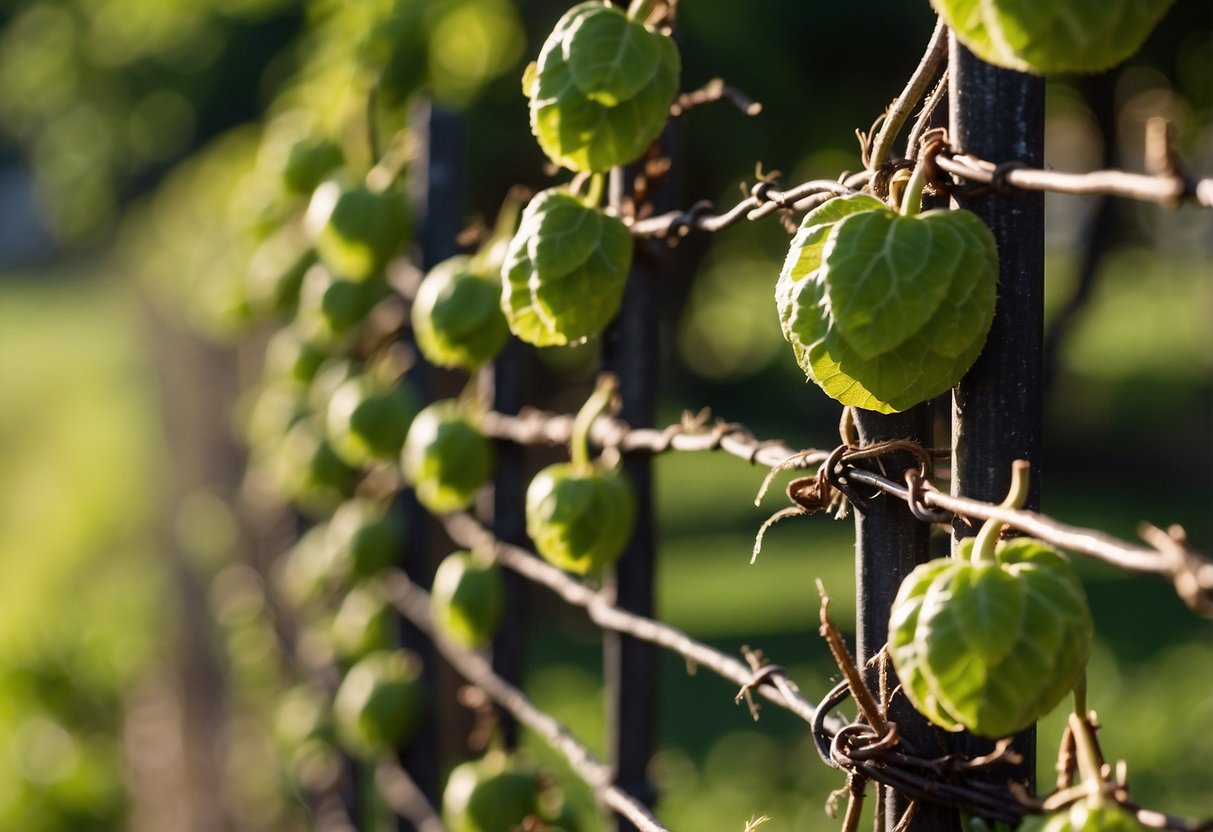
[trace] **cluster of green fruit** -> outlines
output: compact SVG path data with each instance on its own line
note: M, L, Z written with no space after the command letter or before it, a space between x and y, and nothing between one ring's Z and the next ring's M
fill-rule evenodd
M256 173L270 179L254 231L258 239L244 291L250 315L279 324L267 342L261 383L244 412L252 479L261 492L292 504L309 517L310 527L275 566L275 586L298 623L296 649L309 665L337 668L336 684L305 678L281 703L277 734L297 784L318 786L329 776L335 749L368 761L406 744L424 716L422 669L417 656L401 647L382 574L401 558L407 534L396 496L408 486L424 508L437 515L469 508L492 473L494 449L479 427L478 406L467 397L424 404L408 377L413 358L404 335L430 364L473 374L496 357L512 331L537 345L573 343L599 333L618 308L632 253L631 237L620 221L596 209L596 201L556 189L540 194L518 220L518 205L504 208L496 231L477 253L437 264L412 290L401 292L413 226L394 138L381 158L366 158L341 134L317 128L325 120L295 113L277 119L266 132ZM528 528L545 558L579 575L603 570L619 556L630 535L634 501L623 479L602 462L589 461L586 430L610 399L610 391L591 396L570 464L551 466L538 474L528 494ZM572 62L600 116L632 119L644 111L653 124L642 144L630 137L627 162L659 133L677 80L677 57L668 38L602 4L579 10L580 44L645 37L641 54L658 78L615 77L615 69ZM504 829L532 815L551 828L575 828L557 791L520 763L496 753L452 773L447 810L453 829ZM502 614L504 592L500 571L489 552L452 552L433 575L433 622L442 637L477 650L491 640ZM375 88L380 107L399 104L399 69L415 57L390 50ZM424 2L386 2L405 19ZM528 314L543 337L526 338ZM431 3L446 10L474 3ZM383 47L391 41L375 36L365 42ZM601 175L589 189L600 194Z

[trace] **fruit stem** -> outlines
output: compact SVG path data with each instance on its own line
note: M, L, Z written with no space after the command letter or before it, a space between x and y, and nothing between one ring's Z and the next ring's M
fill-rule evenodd
M469 261L469 270L474 274L497 278L502 266L509 243L517 229L522 208L525 201L522 189L516 187L507 194L500 208L491 234Z
M655 0L632 0L627 11L627 17L632 20L644 23L655 5Z
M597 418L605 412L610 405L617 389L618 381L614 374L604 373L599 378L596 388L579 411L574 421L570 442L571 461L574 467L580 471L590 469L589 440L590 431Z
M990 519L982 526L973 545L971 558L971 562L994 562L995 552L1000 534L1007 524L1000 520ZM1030 465L1026 460L1015 460L1012 464L1010 489L999 507L1010 509L1021 509L1027 501Z
M599 172L591 175L588 180L586 193L582 200L586 206L593 209L597 209L601 203L605 185L605 178L603 174Z
M925 165L921 159L914 168L909 181L905 187L900 208L901 215L905 217L912 217L917 215L921 208L922 195L926 182Z
M1083 783L1089 787L1094 796L1104 782L1102 773L1103 761L1089 720L1085 714L1071 713L1069 717L1069 725L1074 738L1079 775Z

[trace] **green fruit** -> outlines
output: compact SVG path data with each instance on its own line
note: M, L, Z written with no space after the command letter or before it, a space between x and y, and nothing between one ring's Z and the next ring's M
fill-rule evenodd
M386 283L381 277L356 281L339 277L323 266L317 264L309 269L305 275L300 291L296 325L303 336L321 347L336 345L364 322L373 307L390 293Z
M1099 72L1120 63L1135 53L1171 5L1170 0L981 0L932 0L932 4L960 41L984 61L1004 68L1044 75L1071 72Z
M266 348L266 354L264 375L270 379L309 384L325 361L331 357L330 352L309 339L297 327L289 326L276 331L270 338Z
M366 584L355 587L346 594L331 623L328 633L335 655L343 661L355 661L374 651L391 647L394 629L392 611L385 598L382 588L374 584Z
M583 468L565 462L546 467L535 476L527 490L526 501L527 531L540 555L557 567L579 574L598 572L618 559L631 536L635 512L635 499L625 478L619 473Z
M283 229L260 244L253 253L249 263L246 291L251 308L262 314L290 316L298 306L299 296L305 274L316 261L315 252L299 239L295 228L289 227Z
M273 481L280 492L310 510L324 510L339 501L340 497L352 486L356 472L342 461L335 453L325 437L321 425L314 417L305 417L295 423L274 450Z
M374 652L362 659L347 672L334 698L333 713L338 738L344 747L353 754L365 758L372 758L406 744L419 724L424 700L421 678L421 663L411 651L400 650Z
M663 130L679 86L680 57L673 40L638 21L632 20L614 6L592 0L572 7L559 21L543 45L537 62L529 66L523 78L523 92L528 96L531 128L545 154L556 164L577 171L602 171L637 160Z
M297 610L313 604L324 596L330 589L332 556L328 538L328 525L320 524L308 529L282 558L278 567L277 576L278 585L284 597Z
M490 751L482 760L463 763L452 770L443 793L443 819L448 832L511 832L521 826L527 817L537 816L541 792L538 772L509 758L502 751Z
M1066 557L1051 547L1033 539L1019 538L997 544L994 561L968 561L972 540L963 541L957 558L939 559L916 567L903 582L892 607L889 628L889 654L904 689L914 706L936 725L955 732L964 729L988 737L1004 737L1028 727L1056 706L1073 688L1084 672L1094 630L1083 588Z
M857 195L833 199L806 215L792 243L775 292L782 330L805 374L840 403L887 413L904 410L947 391L965 374L982 349L993 318L998 270L997 250L992 235L976 215L962 210L936 210L905 217L871 196Z
M470 257L454 257L432 268L419 286L412 308L411 317L418 348L429 361L438 366L476 370L493 359L503 347L509 335L509 329L501 308L501 286L499 277L487 278L469 271Z
M282 181L287 190L299 195L310 195L331 173L344 164L344 155L341 146L331 140L314 137L309 137L295 141L288 149L281 173Z
M330 573L342 581L367 579L401 560L406 533L403 516L395 507L357 497L338 506L327 526L327 542L330 559Z
M402 470L405 478L415 490L418 501L430 511L439 514L460 510L469 506L491 473L493 459L492 446L469 419L458 403L451 399L430 404L418 414L409 430L401 455Z
M460 551L448 555L439 565L434 576L431 595L435 624L446 636L459 643L472 648L480 647L491 639L502 616L504 604L504 587L500 569L494 562L480 560L470 552Z
M420 398L411 385L403 381L385 387L367 374L348 379L334 391L327 409L326 429L328 437L338 455L350 465L362 467L374 460L395 459L399 454L409 427L420 408Z
M395 190L373 191L362 185L344 189L334 182L327 182L317 188L308 211L308 225L319 229L315 241L316 250L321 260L337 275L349 281L359 282L380 274L390 259L402 249L410 234L411 226L403 196Z
M1037 815L1028 816L1019 827L1020 832L1143 832L1143 828L1129 812L1117 804L1096 800L1080 800L1067 808L1045 816Z
M538 347L578 343L601 332L619 311L634 251L630 234L621 221L583 203L577 196L556 187L541 192L525 207L519 227L508 248L502 272L503 282L502 307L512 332L521 339Z

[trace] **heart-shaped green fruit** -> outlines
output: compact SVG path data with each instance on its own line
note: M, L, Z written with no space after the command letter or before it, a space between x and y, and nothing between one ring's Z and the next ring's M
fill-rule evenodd
M936 210L910 216L899 214L871 196L857 195L833 199L806 215L793 241L776 288L776 298L782 330L805 374L840 403L883 412L901 411L944 392L958 382L981 351L993 318L998 270L997 250L991 233L972 212Z
M1048 815L1029 815L1018 828L1019 832L1143 832L1143 828L1129 812L1113 802L1080 800L1066 808Z
M583 203L580 198L562 189L545 189L524 208L519 228L509 245L503 267L502 307L512 332L521 339L538 347L576 343L601 332L617 313L621 303L633 254L632 237L621 221Z
M365 466L374 460L394 460L399 454L409 427L420 408L420 398L411 385L403 381L387 386L366 374L348 379L335 390L327 408L326 430L333 448L344 461L355 467Z
M312 416L297 420L283 438L269 450L271 481L279 492L310 511L322 511L334 505L353 483L355 472L338 457L326 439L321 425Z
M576 171L602 171L637 160L663 130L679 86L680 58L672 39L625 15L614 6L593 0L578 4L565 13L543 45L537 62L528 67L523 79L523 91L529 98L531 129L547 156L555 163Z
M288 191L301 195L310 195L330 174L344 163L344 155L340 145L330 140L313 136L300 139L291 144L282 163L281 177L284 185Z
M1135 53L1171 5L1171 0L980 0L932 0L932 4L960 41L984 61L1004 68L1044 75L1073 72L1099 72L1120 63Z
M443 821L449 832L510 832L521 827L529 816L539 817L541 786L539 774L535 769L509 757L501 751L490 751L482 760L463 763L452 770L443 793Z
M338 738L347 750L360 757L371 758L400 747L409 740L420 720L424 699L421 681L422 667L415 654L406 650L372 652L354 665L346 674L334 697L333 714Z
M630 539L635 515L635 499L625 478L620 473L566 463L558 463L545 468L536 475L527 490L526 501L527 531L540 555L557 567L578 574L597 572L616 561Z
M986 737L1004 737L1026 728L1055 707L1074 687L1084 671L1094 631L1084 591L1068 560L1054 548L1033 539L1021 538L998 543L993 561L968 561L972 539L962 542L958 558L935 560L917 567L905 578L893 604L889 626L889 653L901 683L914 706L932 722L950 731L968 730Z
M388 649L391 645L394 628L392 612L381 587L373 583L356 586L345 595L329 627L328 636L336 657L346 662L356 661L374 651Z
M374 191L363 185L345 188L330 180L317 188L308 209L306 225L315 232L315 246L320 259L338 276L351 281L363 281L380 273L393 255L402 249L410 233L410 222L403 196L395 190Z
M490 475L493 461L492 447L455 400L445 400L429 405L418 414L410 428L401 455L401 466L405 478L414 489L418 500L429 511L440 514L463 509L469 506Z
M395 507L361 498L355 498L342 503L334 512L327 526L327 550L330 561L328 573L341 582L370 578L401 559L406 532L403 516Z
M382 277L356 281L339 277L323 265L315 264L305 273L300 290L295 326L304 337L321 347L332 347L339 344L365 320L373 307L388 294L389 290Z
M418 347L428 360L435 365L475 370L492 360L502 349L509 335L509 329L501 307L501 288L499 276L488 278L470 271L471 258L461 256L447 260L431 269L419 286L412 308L411 318Z
M478 558L470 552L460 551L448 555L439 565L434 576L431 595L435 625L452 640L472 648L480 647L491 639L502 616L504 603L504 587L500 569L494 562Z

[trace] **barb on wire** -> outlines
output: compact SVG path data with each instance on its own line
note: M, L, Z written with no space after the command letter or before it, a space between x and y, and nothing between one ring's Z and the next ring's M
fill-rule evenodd
M796 715L811 724L816 717L816 706L804 696L784 674L749 666L741 661L699 642L678 629L658 621L623 610L610 603L606 597L524 549L498 540L471 516L457 513L445 516L442 520L446 532L457 545L467 548L492 550L501 565L555 592L568 603L584 608L595 623L604 628L655 644L680 655L696 667L703 667L746 690L756 692L774 704Z
M574 772L592 788L602 803L626 818L642 832L668 832L645 806L614 784L609 766L601 761L557 719L535 707L523 692L498 675L484 656L455 645L434 630L429 595L400 571L392 571L384 581L390 601L399 612L432 640L437 649L454 669L514 716L521 723L541 737L546 743L564 756Z
M725 84L722 78L713 78L699 89L680 95L670 107L670 116L679 117L694 107L726 99L745 115L753 117L761 113L763 106L760 102L754 101L738 89Z

